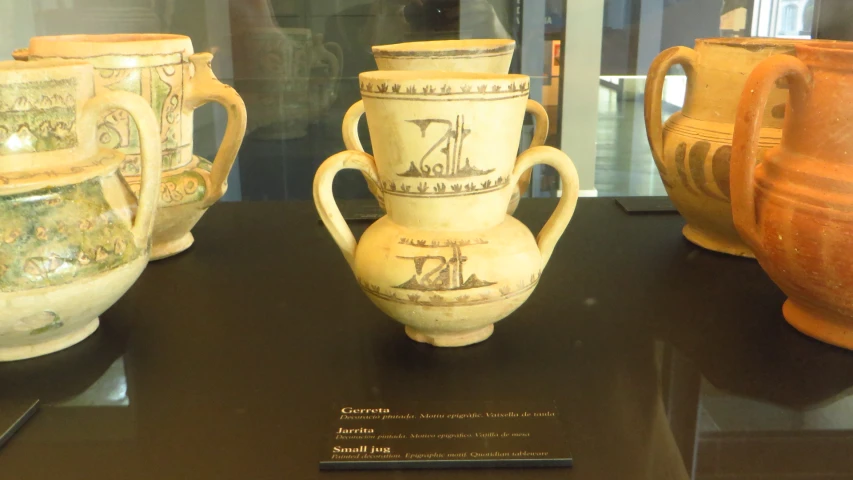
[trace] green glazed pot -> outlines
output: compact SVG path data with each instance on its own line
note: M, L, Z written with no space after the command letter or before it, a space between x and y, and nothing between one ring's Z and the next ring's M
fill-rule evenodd
M0 361L18 360L51 353L80 342L94 332L99 323L98 316L120 298L141 274L149 259L151 235L158 194L161 162L157 121L149 106L140 96L118 91L94 96L93 67L85 62L59 61L0 62ZM98 148L96 132L103 113L118 108L126 109L139 127L143 170L139 203L118 170L125 156L118 151Z

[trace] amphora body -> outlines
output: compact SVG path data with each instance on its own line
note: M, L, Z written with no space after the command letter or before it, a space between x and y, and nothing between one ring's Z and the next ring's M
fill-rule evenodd
M794 41L780 39L718 38L696 40L696 50L685 47L673 47L661 53L650 66L645 93L645 115L648 137L654 159L669 197L686 221L683 234L691 242L706 249L738 256L752 257L753 253L736 232L731 215L729 176L732 139L738 99L748 75L757 64L772 55L793 53ZM661 125L662 89L667 70L675 64L683 65L687 75L687 90L683 108ZM759 138L759 146L763 150L779 144L787 91L782 83L770 93Z
M850 109L853 94L853 42L810 41L796 45L797 57L776 56L762 62L748 78L739 104L732 159L731 186L734 220L739 232L753 250L761 266L788 297L783 308L784 319L803 333L832 344L853 350L853 200L853 113ZM790 91L781 144L761 155L759 130L768 99L781 78L789 85Z

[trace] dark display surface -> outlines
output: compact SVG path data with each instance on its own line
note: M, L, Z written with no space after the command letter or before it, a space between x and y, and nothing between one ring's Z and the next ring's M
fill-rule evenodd
M439 349L411 342L398 324L377 310L362 292L309 202L221 204L213 207L194 231L197 244L185 254L150 265L130 292L101 318L101 328L81 345L45 358L0 365L0 399L42 398L42 410L0 452L0 478L68 480L235 479L586 479L849 478L853 469L853 427L843 425L853 387L853 354L804 337L786 324L780 314L784 296L753 261L705 252L681 238L682 219L676 214L627 215L613 199L582 199L534 294L517 312L498 324L490 340L467 348ZM573 469L535 469L321 472L317 466L334 404L428 402L553 401L561 414L574 462ZM85 396L118 359L123 360L126 406L64 405ZM524 199L516 215L536 233L551 213L555 201ZM821 412L824 424L808 420L813 412ZM710 411L714 429L702 418Z

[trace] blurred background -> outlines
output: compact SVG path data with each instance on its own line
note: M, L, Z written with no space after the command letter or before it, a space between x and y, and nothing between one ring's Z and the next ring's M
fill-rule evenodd
M646 70L659 51L675 45L692 46L697 37L752 36L853 39L853 0L62 0L0 0L0 55L11 59L11 50L25 46L31 36L82 33L169 32L191 36L196 50L215 52L214 68L219 79L236 87L246 101L249 114L249 130L231 177L227 200L310 200L313 174L324 158L344 149L339 126L346 111L359 98L357 74L377 68L369 48L374 45L433 39L484 38L514 38L518 44L511 71L533 76L531 97L544 105L552 120L547 144L563 149L579 167L583 196L664 195L645 137L642 104ZM225 114L215 106L204 106L195 115L195 153L212 159L225 128ZM682 71L673 70L665 85L665 114L679 110L687 83ZM371 198L360 174L343 172L334 185L339 198ZM546 167L537 167L528 196L543 197L559 195L559 179ZM526 148L534 127L528 118L521 147ZM359 134L369 152L371 144L364 119Z

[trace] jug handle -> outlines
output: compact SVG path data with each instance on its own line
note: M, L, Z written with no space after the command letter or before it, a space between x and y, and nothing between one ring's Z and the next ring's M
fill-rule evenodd
M345 146L348 151L365 152L358 135L358 126L360 119L365 113L363 100L359 100L349 108L344 117L342 124L342 134ZM371 193L377 200L383 212L385 209L383 196L379 187L370 176L365 174L364 177L367 182L368 188Z
M14 60L19 61L29 61L29 49L25 47L26 48L15 49L11 54Z
M341 250L348 264L353 268L357 244L354 235L344 219L335 200L332 187L334 178L339 171L346 169L360 170L371 181L379 184L378 174L373 157L367 153L347 150L334 155L325 160L318 170L314 179L313 190L314 202L322 221Z
M663 139L662 110L662 99L664 82L668 71L674 64L680 64L685 69L688 81L687 92L692 91L692 85L695 74L695 65L698 61L698 55L696 51L688 47L676 46L661 52L650 65L646 82L644 96L644 113L647 135L653 158L657 168L664 183L669 186L667 169L663 161L664 150Z
M760 132L763 121L765 107L771 93L781 78L787 78L790 83L787 115L802 110L811 92L812 76L807 66L798 58L788 55L775 55L761 62L752 72L748 78L739 101L734 131L730 172L730 182L731 200L734 223L743 239L755 250L760 245L754 194L754 180L755 166L758 160Z
M225 132L222 142L213 162L210 177L210 185L201 208L207 208L218 201L226 193L228 176L234 163L246 132L247 120L246 107L241 97L231 86L224 84L217 79L212 69L211 64L213 57L212 53L199 53L190 56L190 60L193 64L195 69L194 75L188 86L184 101L184 109L191 111L212 101L221 104L227 111L227 123Z
M544 145L547 139L550 126L549 119L547 112L541 104L534 100L528 99L526 108L526 112L530 114L535 119L534 132L530 147L532 148ZM517 184L521 195L525 194L531 182L532 170L528 170L520 176Z
M95 140L97 127L105 115L114 110L126 110L136 124L140 139L141 149L141 164L142 168L140 190L138 196L138 204L131 231L137 246L144 249L148 247L153 229L153 222L158 203L160 191L162 160L159 123L148 102L138 95L122 91L108 91L97 95L86 102L82 110L81 125L92 130L80 138Z
M518 178L535 165L540 164L548 165L556 169L561 178L563 186L563 193L555 210L537 236L537 241L542 259L541 268L543 269L548 262L559 239L568 225L573 215L577 205L579 193L579 180L577 171L571 159L561 151L549 146L540 146L531 148L524 152L517 158L511 179L517 183Z

